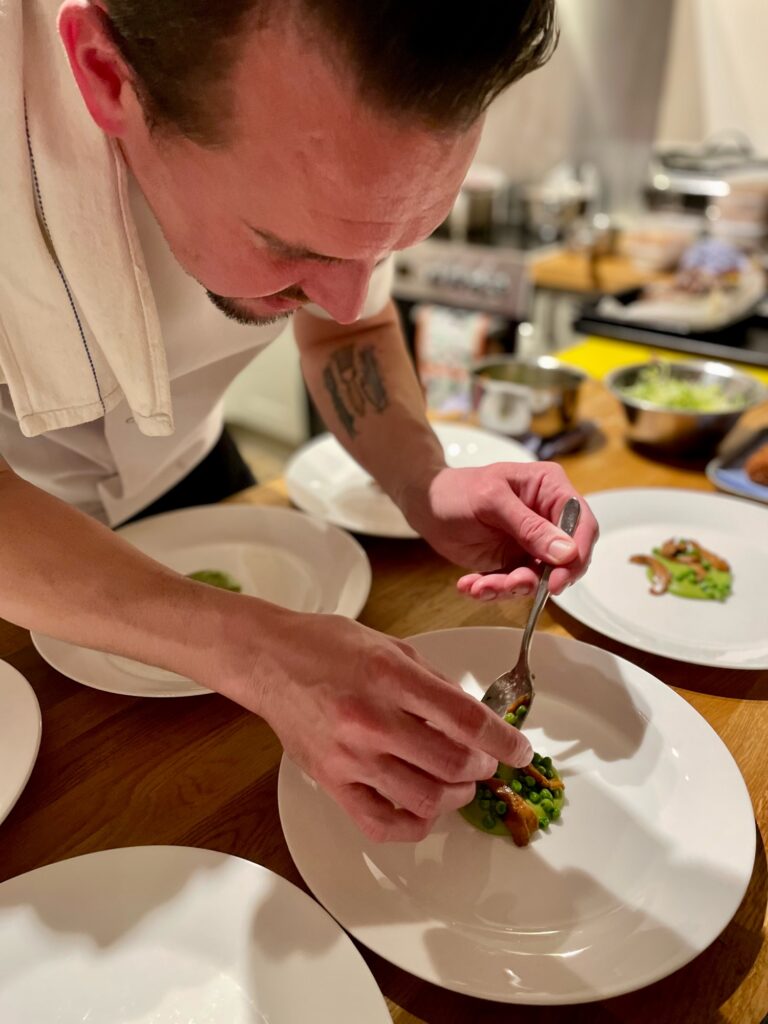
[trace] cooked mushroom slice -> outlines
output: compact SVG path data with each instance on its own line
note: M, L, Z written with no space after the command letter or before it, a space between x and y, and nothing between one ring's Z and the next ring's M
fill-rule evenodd
M680 554L685 552L687 548L687 542L683 540L679 540L672 538L665 542L659 549L662 556L669 559L674 559Z
M652 556L643 554L631 556L630 560L631 564L645 565L649 566L653 571L650 592L655 595L661 595L667 591L671 582L672 578L670 571L656 558Z
M497 799L503 801L507 807L507 811L502 820L509 831L514 842L519 847L527 846L531 836L539 826L539 819L533 808L528 805L523 797L517 794L502 780L495 777L484 781L484 785L492 791Z
M522 770L532 777L539 786L546 787L553 791L565 789L562 781L554 778L549 779L545 776L531 763Z
M699 582L703 580L707 577L707 571L697 556L689 555L680 555L676 560L677 562L685 565L695 572L696 577Z
M526 695L522 695L507 707L505 714L516 714L522 706L527 704L530 698Z
M708 562L714 569L726 572L730 570L729 563L715 554L702 547L697 541L691 539L690 543L697 551L700 560Z

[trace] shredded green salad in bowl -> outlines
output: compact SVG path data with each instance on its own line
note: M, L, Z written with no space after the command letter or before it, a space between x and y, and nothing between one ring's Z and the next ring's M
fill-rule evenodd
M673 375L669 364L657 363L645 367L639 371L636 382L620 387L621 394L632 399L649 403L662 408L703 413L725 412L740 407L742 403L739 399L729 395L721 385L684 379Z

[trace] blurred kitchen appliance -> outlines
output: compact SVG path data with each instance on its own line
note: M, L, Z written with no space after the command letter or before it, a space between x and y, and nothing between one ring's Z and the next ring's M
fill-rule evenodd
M445 237L458 242L469 242L488 245L494 242L498 229L507 223L509 202L509 183L504 173L497 168L487 165L473 164L467 174L449 216L437 231L438 237Z
M768 159L755 153L749 140L739 133L725 133L709 139L700 146L684 146L656 150L650 162L645 197L647 204L652 210L676 213L698 214L707 220L709 232L755 252L768 243Z
M434 236L396 255L394 290L395 298L404 303L431 303L496 315L516 322L526 318L531 287L528 270L534 250L508 245L493 246L454 242Z

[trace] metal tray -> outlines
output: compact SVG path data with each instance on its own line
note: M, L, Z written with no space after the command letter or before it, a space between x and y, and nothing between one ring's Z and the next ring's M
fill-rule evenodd
M751 454L759 448L768 443L768 425L746 436L736 445L727 449L709 462L706 467L706 474L710 481L719 489L734 495L751 499L768 505L768 487L756 483L751 480L744 469L744 464Z

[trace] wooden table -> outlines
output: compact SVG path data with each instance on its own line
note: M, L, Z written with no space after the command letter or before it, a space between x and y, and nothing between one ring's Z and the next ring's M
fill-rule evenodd
M27 789L0 830L0 880L78 854L126 845L177 844L205 847L252 859L301 884L281 833L275 797L280 745L267 725L218 696L162 701L114 696L79 686L50 669L36 654L25 631L0 621L0 655L24 673L34 687L44 714L41 752ZM509 1007L452 994L422 982L363 950L398 1024L455 1024L621 1022L636 1024L757 1024L768 1011L768 945L765 930L768 877L765 849L760 834L750 887L733 921L709 950L671 977L634 994L580 1007L548 1008ZM709 720L733 753L749 786L761 833L768 829L768 797L765 784L768 738L768 672L741 672L693 667L632 650L588 630L550 606L541 623L549 631L594 643L634 661L677 689ZM453 590L457 572L420 542L365 541L374 571L373 589L361 620L397 637L441 627L496 624L522 625L528 602L487 607L460 598ZM584 492L616 486L656 484L710 490L702 473L649 463L622 445L620 409L598 384L590 384L585 405L606 433L603 444L563 460L576 486ZM247 492L240 500L259 505L287 505L280 484Z

